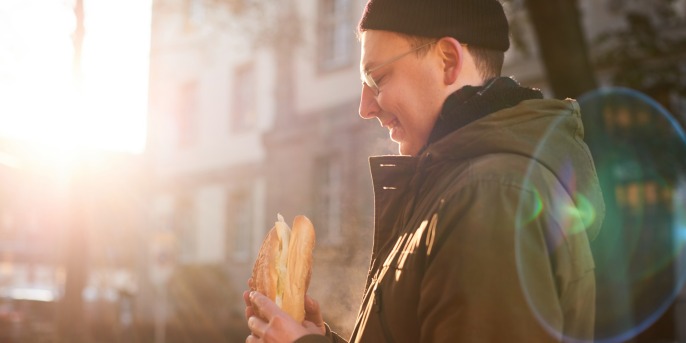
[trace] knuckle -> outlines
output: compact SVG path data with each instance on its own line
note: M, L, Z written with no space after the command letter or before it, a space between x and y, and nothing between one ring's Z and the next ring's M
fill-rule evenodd
M279 316L275 316L270 323L270 327L271 326L278 328L283 326L284 322L283 318Z
M270 322L268 327L271 334L275 334L275 333L283 331L286 326L286 321L283 317L279 316L274 316Z

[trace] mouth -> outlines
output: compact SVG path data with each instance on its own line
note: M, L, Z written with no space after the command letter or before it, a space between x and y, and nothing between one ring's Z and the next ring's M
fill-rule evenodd
M383 127L388 129L391 140L395 142L401 142L404 138L404 132L400 123L396 117L392 119L381 123Z
M399 124L398 120L394 118L394 119L384 122L381 123L381 126L390 130L399 125Z

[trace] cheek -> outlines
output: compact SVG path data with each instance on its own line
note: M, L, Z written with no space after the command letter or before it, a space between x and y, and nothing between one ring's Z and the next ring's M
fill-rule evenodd
M398 118L404 129L416 139L427 139L441 110L443 103L440 86L441 81L433 70L424 65L425 68L406 68L402 74L397 74L391 87L390 83L377 100L382 109Z
M440 81L435 80L430 77L424 77L416 80L415 86L416 92L415 97L416 101L412 112L416 114L414 119L421 135L427 138L433 128L442 108L444 99L441 96L441 90L436 84Z
M443 81L440 75L427 68L424 73L417 76L415 83L419 98L421 99L425 107L430 108L435 112L439 112L444 99L442 98L443 90L441 86Z

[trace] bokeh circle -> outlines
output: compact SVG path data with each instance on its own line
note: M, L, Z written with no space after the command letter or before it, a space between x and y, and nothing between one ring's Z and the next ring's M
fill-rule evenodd
M586 190L574 187L582 176L572 166L571 160L566 168L563 160L557 176L567 186L565 190L536 189L537 179L542 177L532 165L526 180L528 192L522 194L521 206L518 211L517 232L517 260L521 286L527 297L528 303L542 325L554 336L561 337L559 318L550 315L550 304L546 304L545 288L530 278L536 271L527 256L528 243L523 237L528 225L537 220L547 222L549 216L556 218L562 227L561 237L544 237L552 258L557 258L552 251L561 246L562 241L580 239L580 235L591 238L590 251L581 250L572 252L581 258L592 258L595 264L596 294L580 295L579 300L595 302L596 308L594 316L595 331L587 337L563 337L568 342L624 342L645 331L665 314L686 282L686 136L683 123L676 119L667 109L645 94L632 89L613 87L597 89L578 98L584 125L584 140L592 153L605 204L605 214L601 229L597 235L584 231L595 221L599 221L602 217L589 199L592 195ZM549 126L545 135L538 143L535 155L550 147L552 137L567 124L561 119ZM549 197L556 197L551 209L544 208L542 198Z

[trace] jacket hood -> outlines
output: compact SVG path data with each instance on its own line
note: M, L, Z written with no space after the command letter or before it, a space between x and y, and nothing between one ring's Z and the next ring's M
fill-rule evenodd
M542 100L537 99L523 101L517 105L487 115L453 132L427 147L425 152L438 159L470 159L493 153L509 153L527 156L539 162L553 173L574 201L577 208L581 213L589 239L594 239L599 232L605 210L601 190L590 151L583 140L584 132L578 103L573 100Z

